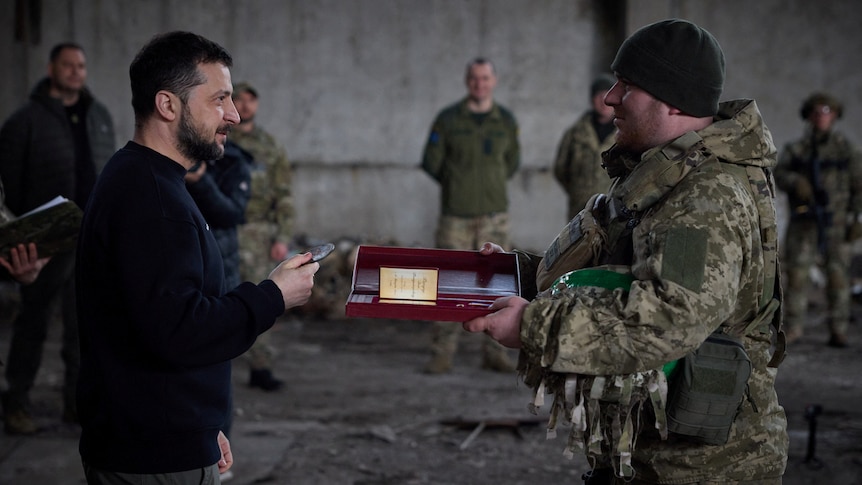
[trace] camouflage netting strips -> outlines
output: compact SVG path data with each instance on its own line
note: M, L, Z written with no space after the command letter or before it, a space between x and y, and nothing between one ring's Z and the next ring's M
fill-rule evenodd
M554 395L548 425L548 439L556 438L558 424L570 428L564 455L573 457L575 450L585 451L593 467L612 467L618 477L633 478L632 455L646 412L654 416L655 425L663 439L667 439L667 425L665 411L668 392L668 384L665 372L672 372L672 366L624 375L594 376L552 371L560 338L559 327L552 325L553 318L538 318L530 322L529 331L522 331L522 349L518 370L526 385L534 389L535 396L529 407L534 414L544 403L546 394ZM608 309L616 305L622 293L627 292L632 279L629 274L589 268L562 275L549 289L537 295L536 301L570 300L576 306L576 293L588 294L591 299L606 300Z

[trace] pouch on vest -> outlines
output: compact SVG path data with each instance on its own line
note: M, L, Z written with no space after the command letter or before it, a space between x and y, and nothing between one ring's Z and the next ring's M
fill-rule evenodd
M686 436L703 443L718 445L727 443L732 425L747 391L747 382L752 370L752 364L739 339L726 334L712 333L699 348L681 359L669 387L667 414L668 430L676 434Z
M537 269L536 276L536 284L538 291L543 291L551 287L552 283L563 275L573 270L594 266L598 259L599 254L607 243L607 235L595 216L593 211L603 211L606 204L606 196L602 194L595 194L588 201L585 206L564 228L545 251L544 256Z

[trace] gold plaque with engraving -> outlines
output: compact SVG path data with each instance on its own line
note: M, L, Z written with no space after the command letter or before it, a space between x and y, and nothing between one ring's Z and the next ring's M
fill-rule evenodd
M380 298L392 300L433 301L437 300L438 278L438 268L408 268L380 267Z

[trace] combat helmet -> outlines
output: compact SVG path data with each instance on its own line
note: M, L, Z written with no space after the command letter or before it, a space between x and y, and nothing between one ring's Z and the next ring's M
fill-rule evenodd
M815 92L808 97L803 103L800 109L800 115L803 120L808 120L815 106L820 105L826 105L836 112L837 118L841 118L843 114L843 105L833 96L824 92Z

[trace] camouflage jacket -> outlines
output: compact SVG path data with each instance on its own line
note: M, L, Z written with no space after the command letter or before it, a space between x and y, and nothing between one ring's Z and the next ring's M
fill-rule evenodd
M442 110L435 119L423 154L422 169L441 185L441 214L462 217L472 217L507 211L508 207L507 182L520 165L520 151L517 122L510 111L496 103L485 119L480 124L468 109L466 98Z
M854 148L843 134L835 131L823 134L816 139L817 156L820 172L819 188L812 178L812 135L810 127L807 134L800 139L787 144L781 152L775 172L775 177L778 188L787 193L792 216L802 215L800 210L809 215L807 205L810 201L802 200L797 192L800 179L807 179L813 190L819 189L827 194L826 209L831 214L835 224L844 224L848 214L854 215L862 213L862 154Z
M292 177L292 169L285 151L271 135L256 125L248 134L234 129L229 136L233 142L251 154L254 160L251 170L251 192L246 211L246 223L268 223L274 227L277 241L289 244L294 218L294 208L291 185Z
M564 134L559 144L555 161L553 167L554 176L566 192L568 196L568 219L573 218L584 206L587 201L593 194L606 192L610 184L610 179L602 164L601 154L613 145L614 137L609 136L601 143L592 122L593 111L588 111L579 118Z
M768 322L754 326L767 300L772 302L777 250L777 238L770 169L775 165L775 146L753 100L723 102L714 122L702 131L688 133L666 145L649 150L636 160L611 150L604 159L610 175L615 178L608 196L607 214L597 218L604 221L608 242L597 262L628 266L635 279L628 291L599 292L595 287L576 287L558 291L554 298L544 291L526 309L521 326L522 368L540 367L552 375L617 376L646 375L696 349L718 328L741 335L753 367L748 386L755 405L742 404L726 445L702 445L671 433L665 440L651 422L658 413L647 404L635 422L641 426L629 458L637 479L652 483L688 483L711 479L748 480L781 477L786 464L788 442L784 410L778 403L774 385L776 370L769 367L771 328ZM602 443L603 456L590 453L599 466L610 466L618 443ZM557 400L572 392L558 388ZM543 393L545 381L536 388Z

